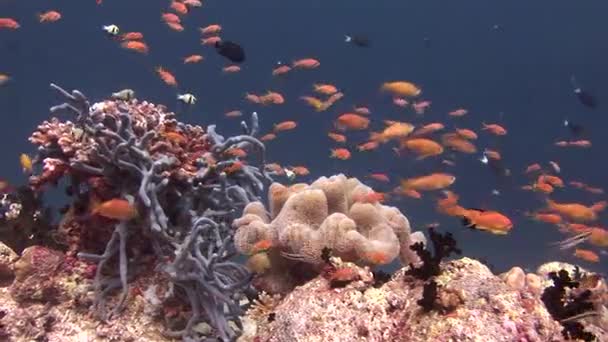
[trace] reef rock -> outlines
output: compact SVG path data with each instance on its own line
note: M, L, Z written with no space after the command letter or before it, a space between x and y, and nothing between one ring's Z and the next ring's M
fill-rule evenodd
M560 324L552 319L537 295L525 289L513 289L481 263L467 257L443 264L443 273L435 279L437 286L437 309L426 313L417 302L422 296L423 289L422 282L404 274L406 269L399 270L391 280L379 287L372 286L372 282L356 281L340 288L331 288L329 280L320 276L302 286L296 288L282 300L264 295L249 312L245 321L255 325L254 335L244 336L240 340L277 342L284 341L450 341L563 341Z

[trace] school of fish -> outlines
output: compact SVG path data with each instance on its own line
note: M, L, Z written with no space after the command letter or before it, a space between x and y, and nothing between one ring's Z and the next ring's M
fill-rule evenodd
M428 163L435 166L435 171L424 174L395 175L373 170L366 176L381 190L354 200L363 202L385 202L401 198L407 201L425 201L440 214L456 218L464 228L502 236L532 220L552 226L567 236L556 244L559 249L571 251L571 255L591 263L597 263L608 246L608 231L597 223L608 204L603 198L604 189L562 175L558 160L539 160L512 170L503 166L501 149L483 145L479 140L509 139L509 130L502 123L479 119L477 126L464 127L460 118L480 115L458 105L448 112L430 114L433 102L425 97L424 88L414 80L386 78L386 82L376 85L378 94L402 114L400 120L386 120L374 114L372 108L358 104L338 85L320 80L308 86L308 92L300 94L286 94L280 88L280 83L273 89L250 91L242 95L245 104L255 106L281 106L288 101L301 102L311 113L328 112L319 120L332 120L331 130L319 132L313 139L326 139L329 144L325 158L344 165L344 172L348 173L348 160L361 153L390 153L398 163ZM516 215L509 215L502 209L468 202L452 189L452 185L468 176L449 173L451 168L468 155L479 155L480 167L488 166L502 176L515 178L518 190L540 198L538 208L522 210ZM231 62L218 68L225 76L241 73L245 59L244 50L236 43L223 40L220 35L226 30L223 24L211 21L204 24L189 22L186 17L203 6L200 0L171 0L160 12L160 21L171 31L197 30L200 35L202 49L214 49ZM116 42L116 46L147 59L153 51L140 31L127 31L115 24L109 23L98 30ZM167 91L181 89L173 70L208 62L204 54L194 52L184 56L176 56L173 65L156 65L151 72L168 87ZM310 55L294 56L292 63L278 63L267 71L274 78L283 78L289 75L318 69L322 72L322 63L311 50ZM137 218L137 210L127 199L117 198L94 205L91 214L117 220L130 220ZM273 145L284 135L301 127L297 121L287 117L271 126L259 139ZM282 166L277 163L268 163L265 167L276 174L286 176L289 181L311 174L306 165ZM48 9L35 15L39 25L56 25L64 18L58 9ZM574 137L553 142L554 148L592 148L592 141ZM593 96L585 92L572 76L573 91L584 106L594 108L598 105ZM24 18L0 17L0 31L13 31L21 29ZM225 152L241 161L234 164L234 171L246 163L247 154L243 150L232 149ZM584 197L583 202L558 201L556 193L572 192ZM33 162L27 154L21 154L18 159L25 174L32 174ZM195 105L197 98L193 93L178 94L177 99L190 106ZM347 37L346 42L361 47L368 47L370 43L365 37ZM8 72L0 69L0 86L17 81ZM234 108L224 113L227 120L242 116L244 109ZM117 98L130 99L134 93L128 89L112 95ZM565 126L572 131L581 128L565 121ZM341 110L334 109L339 101L352 103L340 106ZM9 185L3 181L1 191L8 191ZM367 139L356 138L361 132L365 132ZM104 6L104 1L96 0L97 5ZM501 195L496 189L493 195ZM179 140L180 136L168 137Z

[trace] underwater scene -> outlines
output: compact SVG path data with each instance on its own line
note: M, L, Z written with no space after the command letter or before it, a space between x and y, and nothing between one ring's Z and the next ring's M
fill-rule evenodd
M608 341L608 205L607 116L608 4L601 1L412 1L60 0L0 0L0 110L5 121L0 127L0 223L0 341L117 341L328 342L332 341L477 342L510 341Z

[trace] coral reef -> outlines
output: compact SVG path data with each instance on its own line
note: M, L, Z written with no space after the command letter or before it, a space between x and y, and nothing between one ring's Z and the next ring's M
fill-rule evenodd
M251 269L260 274L256 279L256 286L270 293L286 293L296 285L306 269L312 269L310 275L315 276L324 262L322 252L325 248L330 249L333 256L362 265L386 265L399 256L403 263L418 262L416 255L408 248L412 244L424 238L422 234L410 234L410 224L397 208L382 205L372 196L373 190L357 180L340 174L332 177L322 177L311 184L295 184L289 187L274 182L270 187L268 198L268 214L265 206L260 202L252 202L245 207L242 217L234 221L234 225L237 230L235 236L235 244L238 251L250 256ZM297 275L289 270L298 270ZM294 269L295 264L301 265Z
M377 341L562 341L560 324L552 318L538 297L525 290L520 291L509 288L500 278L492 274L487 267L472 259L464 258L443 263L441 275L435 277L437 300L433 306L441 309L426 311L416 302L422 298L423 288L419 280L406 274L407 267L398 271L391 280L378 288L373 287L373 279L366 277L352 282L344 287L332 288L325 277L320 276L305 284L296 288L279 302L272 300L272 307L265 310L274 313L272 321L268 320L266 315L261 315L257 304L252 307L244 321L253 326L245 329L253 333L241 337L241 341L356 341L360 340ZM357 272L369 273L366 266Z
M42 173L30 176L30 188L41 194L47 187L59 185L65 178L69 183L66 193L73 198L54 236L66 251L65 266L91 277L94 292L93 311L101 320L109 320L119 315L126 305L129 293L129 285L147 272L159 271L165 276L161 303L168 305L176 301L187 304L184 310L190 312L189 318L168 323L167 337L180 337L186 340L203 338L193 327L203 321L209 322L213 330L207 332L224 340L234 340L241 328L239 317L242 312L241 299L250 286L251 275L243 265L232 260L235 255L231 222L245 205L258 199L270 177L261 169L246 162L243 155L256 154L259 165L264 165L264 145L254 137L258 132L257 116L253 115L251 125L242 123L243 135L226 138L217 133L213 125L206 128L182 123L164 107L135 99L127 101L115 99L93 104L79 91L68 92L51 83L67 102L51 108L53 115L75 115L73 122L53 118L40 124L29 140L38 146L38 153L34 160L35 166L42 165ZM126 200L139 214L136 218L117 220L90 214L96 203L112 199ZM237 149L244 153L233 153Z

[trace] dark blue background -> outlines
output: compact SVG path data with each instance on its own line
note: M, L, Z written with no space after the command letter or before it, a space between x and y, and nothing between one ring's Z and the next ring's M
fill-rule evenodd
M308 180L338 172L363 178L369 171L388 172L396 180L442 169L437 161L414 162L413 158L396 159L388 145L373 153L354 153L352 160L338 161L328 158L331 141L325 136L336 116L351 109L354 104L367 104L372 108L373 129L382 129L382 118L421 122L411 114L392 106L390 97L377 91L382 82L405 79L422 86L424 98L434 102L423 122L449 122L445 113L461 106L470 109L469 115L455 122L457 127L479 130L482 122L499 122L509 130L508 136L496 139L482 133L477 147L497 147L514 174L509 184L497 185L495 176L477 160L478 156L459 155L453 173L458 177L453 189L461 195L463 206L495 208L511 216L516 226L508 236L497 236L462 229L456 219L441 217L433 211L435 194L426 195L422 202L403 198L395 202L410 219L414 228L435 220L454 233L466 255L486 258L501 270L516 264L531 268L549 260L576 260L568 254L548 248L547 244L563 237L554 227L525 219L523 212L543 206L542 198L517 189L528 181L521 174L526 165L535 162L559 161L565 180L579 180L608 189L605 133L608 122L605 112L608 51L606 12L608 5L601 1L440 1L309 1L305 2L209 0L182 20L187 30L181 33L170 31L160 20L161 11L167 11L168 1L106 0L98 7L93 0L32 1L0 0L0 17L15 17L23 26L17 31L0 30L0 73L8 73L14 80L0 88L0 105L3 121L0 133L0 152L4 157L1 174L14 184L26 181L17 162L19 153L35 151L26 139L38 123L49 117L48 108L59 100L47 85L51 82L84 91L92 100L99 100L124 87L135 89L139 98L176 107L176 91L164 85L153 71L158 64L175 73L182 92L193 92L200 101L190 112L180 113L184 121L205 125L216 122L223 133L238 133L238 120L224 118L223 113L230 110L258 111L265 131L281 120L298 120L299 127L268 144L270 160L286 165L306 165L313 171ZM222 37L242 43L249 57L240 74L223 75L220 68L227 64L211 48L200 46L198 27L216 23L223 25ZM313 112L297 97L310 94L313 82L332 82L347 94L335 107L324 113ZM151 51L147 57L121 48L101 31L101 26L114 23L125 31L142 31ZM591 150L554 148L553 141L569 137L561 122L567 117L590 128ZM270 76L277 60L287 62L304 57L318 58L322 65L316 70L294 72L283 79ZM260 108L242 100L246 91L259 93L274 89L286 95L286 105ZM589 111L576 102L569 79L572 74L598 97L600 109ZM606 198L567 188L553 195L553 199L590 203ZM365 33L372 41L372 48L362 50L343 42L344 33ZM61 11L63 20L42 26L34 14L51 9ZM200 52L206 60L198 65L182 65L182 57ZM367 134L350 134L350 147L364 140ZM502 196L490 196L492 188L500 188ZM424 36L432 39L430 48L425 47Z

